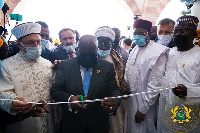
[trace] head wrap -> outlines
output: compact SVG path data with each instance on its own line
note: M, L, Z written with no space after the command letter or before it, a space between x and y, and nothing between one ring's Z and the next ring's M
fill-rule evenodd
M113 42L115 38L115 33L111 28L107 26L102 26L104 27L99 27L96 31L94 35L96 38L101 37L107 37L111 39Z
M30 23L26 23L20 24L12 29L11 32L14 36L18 39L31 34L40 34L41 30L41 25L37 23L33 23L29 22Z
M198 18L194 16L184 15L186 16L182 16L178 18L174 27L174 28L178 27L183 28L187 28L191 29L196 30L199 22Z
M151 30L152 26L152 22L145 20L141 19L137 19L137 21L136 19L133 25L133 28L141 28L146 29L149 33Z

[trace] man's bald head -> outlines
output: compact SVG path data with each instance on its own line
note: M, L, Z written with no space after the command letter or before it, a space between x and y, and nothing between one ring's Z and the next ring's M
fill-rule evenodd
M78 47L79 49L79 53L82 52L86 53L87 52L92 52L97 53L97 43L96 45L97 41L96 38L94 36L90 35L84 35L80 38Z

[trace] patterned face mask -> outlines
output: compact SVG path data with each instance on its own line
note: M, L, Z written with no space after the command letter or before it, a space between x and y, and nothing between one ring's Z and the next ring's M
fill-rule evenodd
M69 46L64 45L63 48L67 53L70 52L74 52L75 50L75 45L67 45Z

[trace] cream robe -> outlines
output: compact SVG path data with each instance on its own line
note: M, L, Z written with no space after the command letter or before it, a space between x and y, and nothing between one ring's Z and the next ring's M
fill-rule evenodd
M2 61L2 71L0 77L0 84L3 84L3 82L7 82L7 86L5 87L0 88L0 91L14 92L17 96L24 97L29 101L33 102L37 102L42 99L43 100L50 100L50 88L52 84L52 77L51 62L41 57L40 57L36 60L30 60L24 57L24 53L20 52L18 54ZM46 119L49 122L51 122L49 115L48 113L44 118L34 117L30 117L22 121L7 126L7 129L8 133L36 133L47 132L47 125ZM52 128L52 130L48 132L52 132L53 130Z
M109 121L110 119L109 123L110 121L110 133L123 133L124 116L124 110L122 104L122 100L121 103L119 107L118 108L116 115L113 117L114 116L110 116ZM109 55L105 58L100 58L103 60L109 61L110 62L114 65L113 59L112 59L111 55ZM118 80L117 82L119 82ZM117 81L117 78L116 79Z
M135 46L130 55L126 65L125 74L125 79L130 86L130 88L133 94L135 93L146 92L147 90L147 84L150 73L155 64L159 57L166 56L168 51L168 48L152 41L151 40L148 44L142 47ZM154 125L153 114L156 110L155 107L150 108L146 107L147 103L146 102L147 96L143 94L136 96L127 98L125 106L125 113L124 132L127 133L147 133L152 132L152 133L156 132ZM135 115L138 110L144 114L147 114L145 115L145 119L144 121L140 123L136 123L135 120Z
M198 46L194 46L193 48L187 51L184 51L180 52L176 50L176 48L171 49L170 51L168 60L166 64L160 60L159 63L156 68L159 68L157 69L152 71L151 79L148 84L148 90L164 89L163 91L160 91L156 93L151 93L149 96L149 105L151 106L155 101L158 96L159 93L160 94L159 99L158 122L158 133L163 133L172 132L172 128L174 128L174 123L168 124L168 125L171 129L169 129L166 125L163 120L164 117L164 119L168 118L172 121L173 119L169 118L170 114L169 108L165 108L170 106L174 109L174 105L177 106L190 106L188 107L192 108L192 104L194 104L194 101L200 108L200 47ZM187 97L191 97L190 98L186 98L185 103L187 103L188 104L183 104L179 101L183 101L179 98L177 97L173 97L175 96L171 90L171 88L175 88L178 84L182 84L186 86L187 88ZM200 131L199 123L189 132L194 133L199 133ZM191 129L191 127L186 127L185 129L181 128L180 128L179 132L184 132ZM190 114L192 117L195 116L199 117L198 110L198 112L193 112ZM171 98L176 101L176 104L171 99L170 101ZM190 119L189 122L192 123L192 119ZM176 130L178 129L178 126L175 126ZM164 90L167 88L168 88L168 90ZM165 106L165 104L167 105L169 106Z

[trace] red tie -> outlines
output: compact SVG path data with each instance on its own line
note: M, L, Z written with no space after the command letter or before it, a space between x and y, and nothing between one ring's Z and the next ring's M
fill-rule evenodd
M74 58L73 53L74 52L68 52L68 53L70 56L70 58Z

